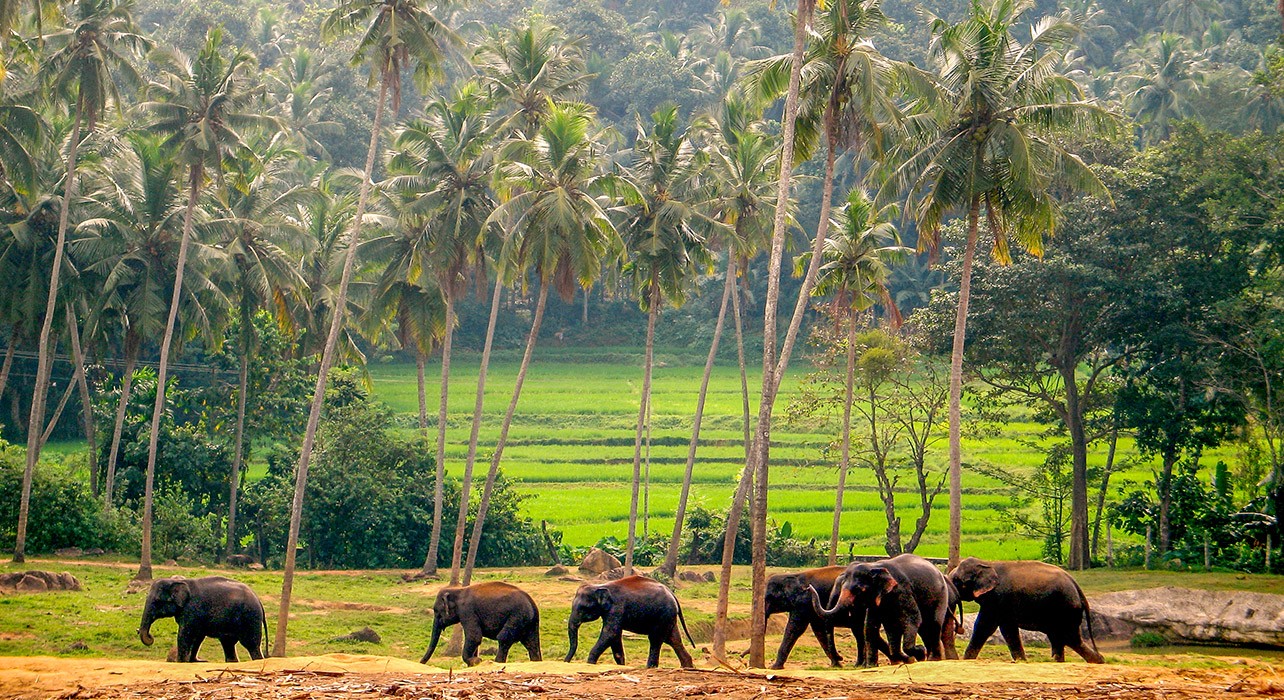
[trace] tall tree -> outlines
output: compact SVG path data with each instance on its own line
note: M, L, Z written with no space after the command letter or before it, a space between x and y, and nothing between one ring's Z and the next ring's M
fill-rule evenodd
M347 295L353 272L383 123L385 106L389 99L394 113L400 109L403 71L411 71L420 86L425 87L438 73L447 49L459 39L432 11L417 0L343 0L327 17L322 26L322 35L331 40L365 27L352 60L353 65L369 63L369 83L379 87L367 156L353 220L349 231L342 274L321 358L316 385L297 467L280 607L274 643L274 655L285 655L289 607L295 568L295 558L308 470L324 400L329 371L333 365L341 329L344 325Z
M554 287L565 301L573 299L576 286L586 289L592 286L607 261L619 253L619 237L606 209L608 176L603 172L604 149L594 137L595 115L591 107L581 103L552 104L534 138L510 142L498 167L497 186L501 203L490 217L509 233L501 252L501 272L522 280L531 271L540 287L523 357L487 475L471 535L463 583L469 584L483 530L487 511L510 428L542 322L549 290Z
M857 334L860 314L881 303L892 326L899 326L899 314L890 296L887 284L892 264L905 257L909 250L900 245L899 235L891 220L900 215L896 205L876 206L864 189L854 189L848 194L846 206L835 216L836 236L826 239L820 272L812 292L816 296L833 295L832 314L838 322L846 326L845 356L846 360L839 474L827 561L831 566L837 564L837 548L850 458L853 393L856 370ZM879 435L875 427L870 434L873 452L879 453ZM794 261L799 270L810 263L811 254L804 254Z
M32 473L40 455L54 345L51 335L56 312L71 210L76 194L77 156L83 133L93 133L101 114L111 103L120 104L116 81L137 83L138 77L132 63L150 44L136 31L129 13L131 2L116 0L77 0L71 9L69 27L51 38L67 42L51 55L41 72L56 96L65 96L73 104L74 120L68 145L66 173L47 300L38 342L38 357L28 430L27 451L15 545L14 560L21 563L24 559Z
M227 57L222 52L223 32L217 28L211 30L194 62L176 50L160 51L156 56L166 73L149 88L152 99L142 107L153 116L149 130L166 136L165 145L173 150L178 161L187 167L188 196L165 330L161 340L156 396L150 427L142 528L142 553L137 580L151 580L152 502L160 427L164 416L170 355L183 293L184 278L198 201L208 177L221 175L224 159L235 150L248 148L242 136L243 130L272 125L271 120L250 111L257 100L257 93L249 88L246 73L254 64L252 54L236 49Z
M1135 49L1131 65L1120 78L1128 111L1142 127L1145 140L1151 143L1168 139L1173 123L1192 114L1191 98L1200 92L1204 61L1191 51L1189 39L1177 34L1161 33L1151 35Z
M410 208L425 215L422 274L432 274L445 302L445 318L442 345L442 361L436 449L437 481L434 492L434 522L427 555L420 574L428 577L436 573L441 534L448 392L456 301L464 291L466 279L485 269L486 222L496 205L490 185L493 176L494 150L490 145L494 132L489 101L477 82L467 82L455 89L449 99L436 99L427 106L425 119L411 121L398 133L388 170L395 174L388 186L411 197ZM426 414L426 400L423 395L423 356L419 356L421 412Z
M630 515L625 567L631 573L637 536L637 521L643 439L650 409L655 327L661 306L666 302L676 306L684 302L691 280L711 263L703 231L708 229L709 188L701 180L708 156L696 149L687 132L679 127L677 107L668 105L652 114L650 132L639 122L631 163L626 175L630 182L629 201L624 205L621 232L630 258L625 269L630 278L641 307L647 311L647 329L643 368L643 378L635 437Z
M1103 129L1112 123L1112 115L1094 102L1083 98L1080 86L1057 70L1078 27L1064 18L1046 17L1034 23L1029 40L1021 42L1012 31L1034 5L1033 0L973 0L968 16L954 24L933 17L931 54L937 70L934 103L938 108L910 118L902 161L895 180L908 195L908 211L918 224L920 249L939 250L941 221L950 213L965 212L967 237L964 246L957 311L952 342L949 416L950 434L950 563L959 561L961 522L961 415L962 365L972 270L979 233L979 222L984 208L996 261L1008 262L1010 241L1037 254L1042 250L1043 237L1051 234L1060 212L1055 194L1077 191L1105 194L1105 188L1091 169L1055 139L1058 132L1085 133ZM1074 496L1086 511L1086 476ZM1081 569L1087 565L1085 548L1070 566Z

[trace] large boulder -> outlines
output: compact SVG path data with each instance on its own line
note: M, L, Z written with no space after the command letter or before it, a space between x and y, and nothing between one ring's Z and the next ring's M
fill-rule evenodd
M79 581L72 574L65 572L59 573L35 570L8 573L0 575L0 591L40 592L47 591L79 591L83 590Z
M580 571L589 575L597 575L621 567L621 562L610 554L598 548L592 548L585 556L579 566Z

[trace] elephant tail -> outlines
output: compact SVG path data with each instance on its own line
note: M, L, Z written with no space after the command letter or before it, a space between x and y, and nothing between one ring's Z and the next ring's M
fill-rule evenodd
M957 603L958 616L954 623L955 629L954 631L956 635L964 633L963 602L960 597Z
M694 649L697 647L691 636L687 627L680 603L675 594L672 595L677 606L678 617L684 631L688 640Z
M267 658L270 656L269 649L268 628L266 618L266 614L261 602L260 603L260 607L262 614L263 637L262 644L262 654L263 658Z

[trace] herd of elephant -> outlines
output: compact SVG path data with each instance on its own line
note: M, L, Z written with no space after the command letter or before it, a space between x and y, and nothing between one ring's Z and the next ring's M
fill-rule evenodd
M1055 661L1063 661L1067 646L1091 663L1104 663L1088 625L1091 647L1083 642L1079 627L1089 615L1088 601L1071 575L1056 566L1033 561L989 562L969 557L946 575L921 556L903 554L883 561L820 568L772 576L767 583L765 615L787 613L788 619L773 668L782 668L798 639L810 626L833 667L843 662L835 646L834 629L850 627L857 641L857 666L877 666L880 652L894 663L958 658L953 639L962 628L962 601L975 601L980 607L964 657L972 660L995 630L1001 631L1014 660L1024 660L1020 629L1046 633ZM211 637L221 641L227 662L237 662L236 645L241 643L256 661L265 655L266 619L261 601L247 585L221 576L192 579L177 577L154 581L148 594L138 632L144 645L152 645L151 623L171 616L178 622L177 661L194 662L203 641ZM581 624L602 619L602 629L586 660L594 664L609 647L617 664L624 665L623 631L646 636L649 641L648 667L657 667L662 646L668 643L684 668L694 664L683 643L678 624L691 642L679 600L668 586L651 578L636 575L602 583L584 583L575 593L567 625L569 640L568 662L575 658ZM541 661L538 605L528 593L509 583L491 581L441 589L435 601L431 642L420 663L430 660L444 630L459 623L463 630L463 659L469 666L481 662L477 652L484 638L498 642L497 662L506 662L511 646L521 643L532 661Z

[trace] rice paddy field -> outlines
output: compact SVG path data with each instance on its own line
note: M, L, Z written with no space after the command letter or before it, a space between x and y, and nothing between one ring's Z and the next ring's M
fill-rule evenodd
M563 531L566 544L588 546L606 536L627 537L634 438L642 383L641 352L616 348L596 354L555 349L537 349L516 414L502 462L503 473L528 497L523 506L529 517ZM797 537L828 541L837 484L837 453L827 454L825 448L838 435L837 425L788 425L783 412L810 366L803 359L787 377L778 401L771 459L769 514L778 524L789 523ZM991 558L1038 558L1043 544L1009 529L993 507L1010 501L1005 485L966 467L982 462L1013 471L1030 471L1043 462L1044 452L1031 445L1048 427L1013 414L988 436L964 440L963 554ZM671 533L705 358L660 350L654 375L649 457L649 487L644 495L647 530ZM694 472L693 502L718 511L727 508L744 462L739 374L734 364L714 367ZM871 471L854 460L844 499L840 552L881 553L886 524ZM477 356L457 356L452 363L447 431L446 469L457 477L462 474L479 364ZM477 479L483 478L512 390L520 359L514 355L493 360L486 392ZM414 364L374 361L369 370L375 396L400 414L406 430L415 427L418 405ZM926 556L945 556L948 501L944 492L937 498L929 530L918 552ZM897 502L906 537L917 514L917 494L903 488ZM439 365L429 366L427 388L430 422L434 424L439 397ZM1151 464L1138 464L1112 478L1112 484L1140 483L1150 478ZM941 474L948 460L944 440L929 460ZM1117 462L1136 454L1130 440L1121 437ZM748 385L755 415L759 371L751 371ZM1105 463L1104 444L1090 456L1090 465ZM901 484L913 484L912 468L899 469ZM1218 453L1205 455L1214 464Z

